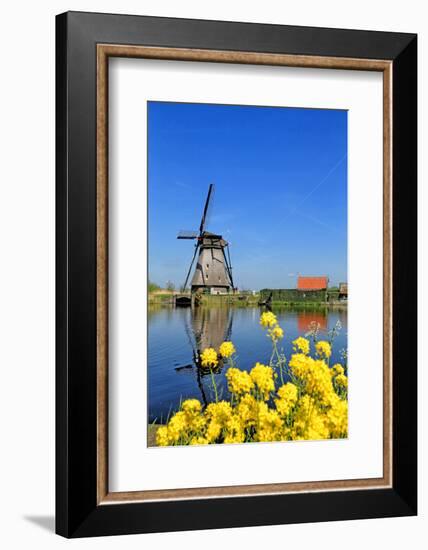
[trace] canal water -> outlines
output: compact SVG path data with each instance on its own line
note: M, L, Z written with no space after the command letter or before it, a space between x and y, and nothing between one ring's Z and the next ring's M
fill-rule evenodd
M217 349L224 340L232 340L237 351L237 366L242 369L250 370L257 361L268 365L272 348L270 341L259 323L260 314L264 309L257 307L218 307L178 308L151 305L148 311L148 409L149 422L163 423L171 413L178 409L182 400L194 397L206 403L214 399L211 374L198 368L195 361L196 352L207 347L213 347ZM341 328L339 334L335 337L331 362L341 362L341 353L347 349L347 308L319 308L315 310L282 308L273 307L273 311L277 316L280 325L284 331L284 339L279 343L287 358L290 357L293 339L308 332L315 322L319 328L319 339L327 338L330 331L339 324ZM225 378L226 367L213 374L221 397L228 398L227 386Z

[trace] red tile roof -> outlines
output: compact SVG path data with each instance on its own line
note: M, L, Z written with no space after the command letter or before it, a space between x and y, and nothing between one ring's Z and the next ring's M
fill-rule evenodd
M300 290L322 290L327 289L328 283L328 277L324 276L320 277L310 277L298 276L297 289Z

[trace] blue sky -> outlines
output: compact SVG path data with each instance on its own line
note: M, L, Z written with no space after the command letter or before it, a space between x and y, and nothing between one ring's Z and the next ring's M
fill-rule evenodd
M148 102L149 259L149 278L163 287L169 279L178 287L183 283L193 252L193 241L175 239L180 229L198 229L209 184L214 182L215 188L206 229L223 235L229 242L235 282L241 288L252 289L269 288L295 288L297 275L329 275L331 285L347 280L347 111L330 110Z

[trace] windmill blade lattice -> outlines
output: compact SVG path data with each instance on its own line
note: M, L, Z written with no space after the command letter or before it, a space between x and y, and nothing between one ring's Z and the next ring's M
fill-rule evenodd
M206 219L210 202L213 191L214 185L210 183L206 201L200 225L200 234L201 236L205 228Z

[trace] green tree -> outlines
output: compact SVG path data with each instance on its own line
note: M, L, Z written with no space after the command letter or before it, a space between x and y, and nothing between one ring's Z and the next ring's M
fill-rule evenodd
M155 291L160 290L160 286L153 282L149 280L148 287L148 292L150 293Z

